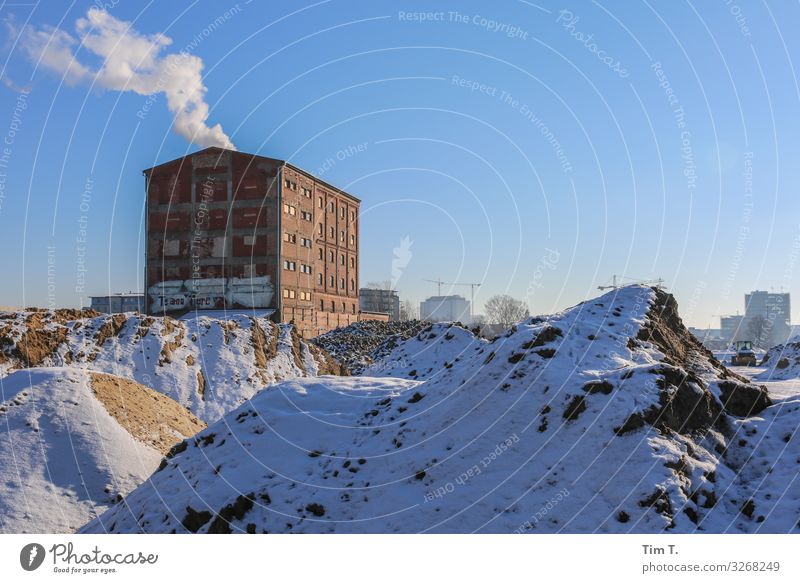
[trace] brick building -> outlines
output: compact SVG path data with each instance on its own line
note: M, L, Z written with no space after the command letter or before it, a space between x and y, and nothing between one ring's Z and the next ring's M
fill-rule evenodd
M146 312L153 314L180 313L190 310L221 309L268 309L277 322L294 322L302 334L308 337L359 320L358 276L359 272L359 199L282 160L212 147L145 170L147 210Z

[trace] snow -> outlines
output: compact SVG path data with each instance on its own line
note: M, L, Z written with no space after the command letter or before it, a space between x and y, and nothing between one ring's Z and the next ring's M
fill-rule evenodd
M361 374L368 376L387 376L419 380L432 378L442 374L445 370L471 355L473 351L484 349L488 342L475 336L468 330L457 325L446 323L437 323L404 341L389 340L373 352L374 361L363 368Z
M364 372L381 376L294 378L261 392L199 434L123 502L86 526L83 532L513 532L795 532L800 514L797 480L799 397L775 397L775 403L749 419L726 415L708 429L682 433L648 424L621 431L633 414L647 415L667 397L680 398L675 386L660 387L667 357L655 344L636 339L657 296L652 288L630 285L555 315L531 318L489 343L458 330L446 341L446 326L399 343L387 357ZM698 352L693 359L685 391L717 400L722 372Z
M758 376L758 380L766 381L773 380L781 380L794 379L800 377L800 343L791 341L784 344L777 345L769 349L760 364L765 368Z
M147 478L159 465L161 454L133 438L106 410L91 391L89 372L64 368L38 368L17 371L0 380L0 507L0 532L27 533L64 533L73 531L112 505L118 496L124 496Z
M267 319L240 314L229 314L226 319L203 315L181 320L129 313L122 315L79 318L63 323L49 320L41 327L46 330L65 329L67 339L44 361L45 365L90 369L128 378L159 391L177 401L205 421L213 421L235 408L266 386L283 379L317 374L319 362L311 353L306 343L293 336L291 325L277 325ZM268 344L277 335L275 354L266 354L263 363L259 364L253 340L253 326L263 330ZM22 335L29 327L27 320L30 314L23 312L10 322L8 337L18 343ZM117 332L104 336L100 332L111 325L114 318L123 323ZM0 366L0 375L20 365L10 359ZM299 363L293 352L293 341L299 345ZM17 346L13 343L5 349L9 353Z

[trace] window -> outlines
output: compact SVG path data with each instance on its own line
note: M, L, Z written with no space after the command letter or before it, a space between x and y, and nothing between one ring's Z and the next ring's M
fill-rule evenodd
M296 269L296 262L287 260L284 260L283 267L284 265L284 269L291 271L295 271Z
M318 258L319 260L323 260L324 258L324 253L322 247L318 248Z
M311 299L311 293L309 292L300 291L300 298L301 300L310 301Z
M350 259L350 266L351 268L355 268L355 259L356 258L352 257Z
M342 231L340 233L340 242L344 242L345 240L345 233L346 232Z
M323 277L322 273L318 273L318 279L317 277L318 285L320 285L320 287L323 283Z
M345 264L345 258L344 254L341 254L340 257L340 265L344 266Z
M297 190L297 183L293 181L288 178L287 177L284 181L284 185L287 189L295 191Z
M344 278L340 278L340 289L344 289L345 287L345 280Z
M305 197L310 198L312 197L312 189L304 186L301 188L302 192L302 193Z
M320 223L318 226L318 234L320 237L323 236L324 232L323 231L323 225Z
M341 310L344 314L346 311L346 306L345 302L342 302L341 305Z
M289 243L296 243L296 234L285 232L284 235L284 241L288 242ZM246 241L245 244L247 244Z
M294 299L296 296L296 291L294 290L284 288L283 291L283 297L289 299Z
M334 252L331 250L329 250L329 261L332 262L334 261Z
M355 287L355 284L353 279L351 279L350 282L350 290L353 291L354 291Z
M354 222L355 220L355 211L351 211L350 214L350 218L351 222Z
M340 210L340 217L341 219L345 219L346 217L346 209L343 207L341 207Z
M353 304L351 305L352 311L352 313L355 314L356 312L356 308L355 304Z
M321 299L320 302L320 310L324 311L324 300Z
M288 214L293 216L296 215L296 207L293 206L288 204L284 204L284 213Z
M356 235L352 234L350 236L350 245L355 245L355 236Z
M333 201L331 201L328 206L329 213L330 212L334 212L335 210L335 206Z
M300 270L303 273L309 274L312 273L312 269L310 265L302 264L301 263Z
M318 208L322 209L324 208L324 204L322 196L318 197Z
M307 221L311 222L313 219L312 213L307 211L301 211L301 218Z
M255 236L251 235L245 235L243 238L243 244L246 246L253 246L255 243Z
M335 229L332 225L329 229L330 235L330 237L335 238Z
M329 277L329 285L330 287L334 287L335 286L334 277L335 276L331 275Z
M331 300L331 312L335 313L336 311L335 301Z
M304 238L301 238L301 246L309 248L311 248L312 244L312 243L311 239L306 238L302 237Z

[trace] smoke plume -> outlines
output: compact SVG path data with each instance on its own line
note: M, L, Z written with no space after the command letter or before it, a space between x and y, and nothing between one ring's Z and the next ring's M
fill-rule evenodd
M103 10L92 6L84 17L78 19L75 24L75 36L61 29L45 25L39 28L27 24L20 32L20 45L26 56L36 65L61 75L68 85L91 81L104 88L117 91L129 91L148 96L163 93L169 110L174 114L174 127L176 132L191 142L203 146L215 146L236 149L219 124L212 126L207 125L209 107L205 100L206 89L201 74L204 65L202 59L185 51L161 54L172 42L171 38L159 33L148 35L139 33L127 22L119 20ZM97 69L78 61L78 49L82 49L81 56L87 51L103 60Z

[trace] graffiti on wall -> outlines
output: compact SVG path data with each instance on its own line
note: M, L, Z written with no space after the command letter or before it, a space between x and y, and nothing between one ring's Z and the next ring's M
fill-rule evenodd
M256 308L270 308L274 292L274 287L269 276L260 276L256 277L232 278L196 278L184 280L172 280L156 283L147 290L150 301L150 313L191 309L219 309L235 307Z

